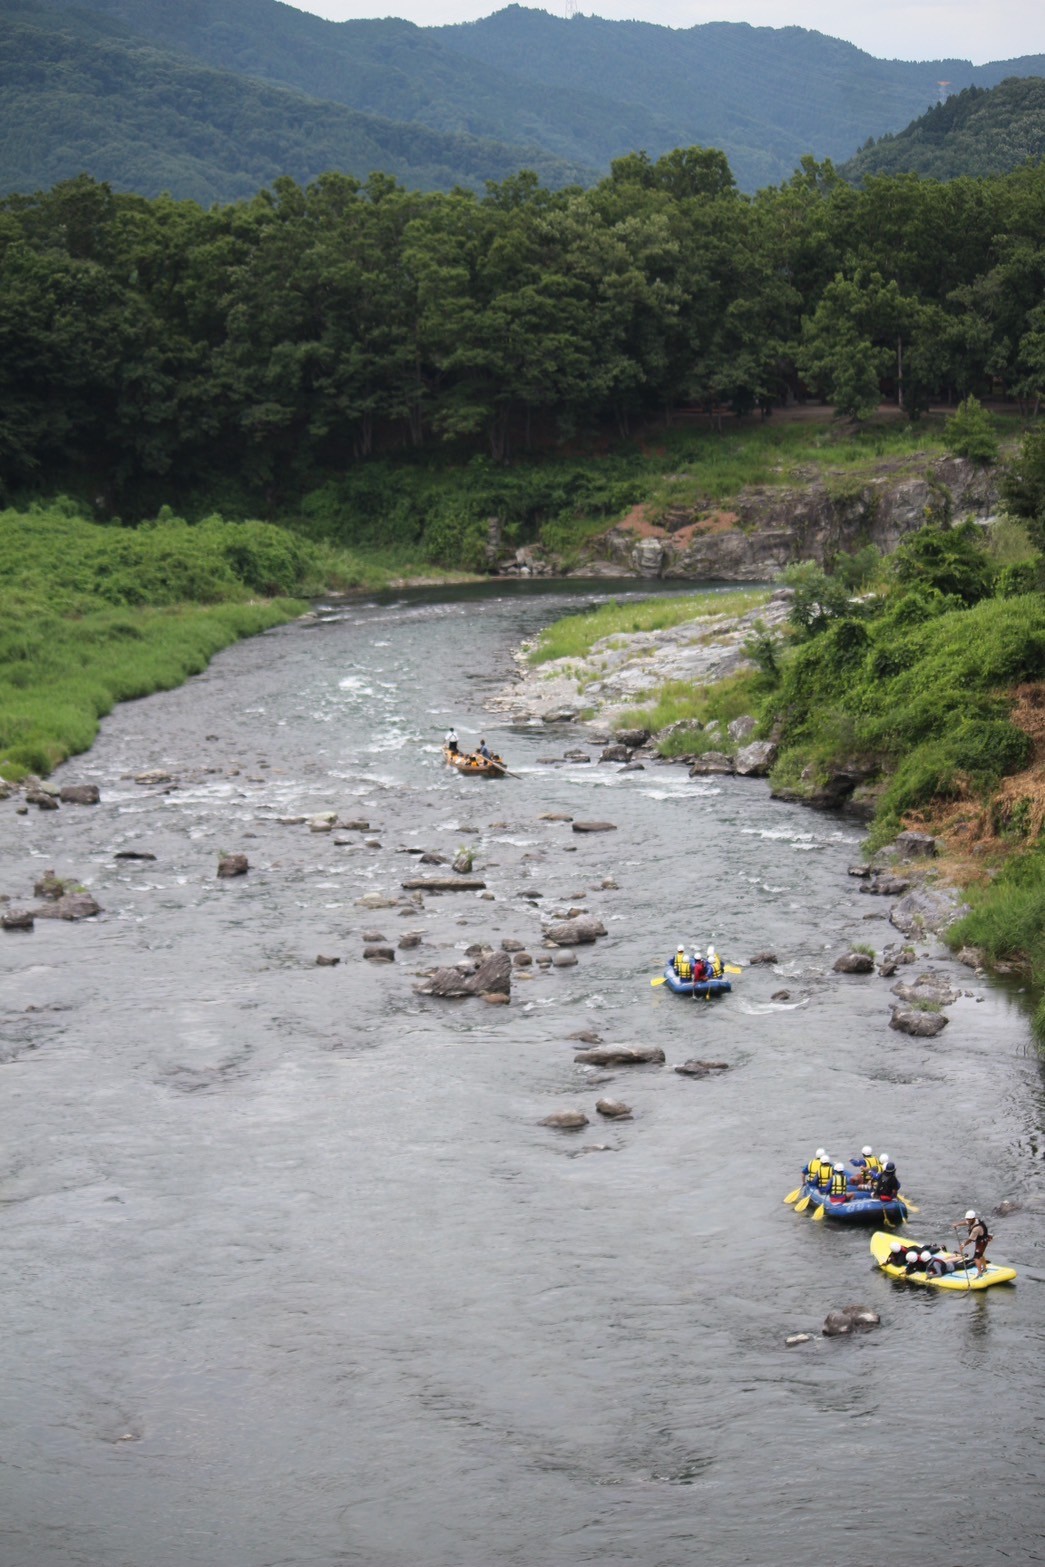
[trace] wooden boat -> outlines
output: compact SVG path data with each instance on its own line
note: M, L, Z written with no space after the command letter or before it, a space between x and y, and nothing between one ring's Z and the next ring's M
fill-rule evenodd
M941 1275L928 1275L923 1271L914 1271L908 1274L903 1266L897 1266L891 1261L893 1242L898 1241L905 1250L921 1251L922 1244L891 1232L878 1231L871 1237L870 1249L879 1267L893 1278L929 1287L955 1292L981 1291L994 1285L1013 1281L1017 1278L1016 1269L989 1262L983 1275L977 1275L974 1261L962 1257L955 1272ZM942 1255L957 1261L960 1254L955 1252Z
M464 776L491 777L504 777L508 771L504 760L495 754L490 759L477 754L451 750L444 745L443 754L447 763Z
M722 977L700 981L684 980L679 978L670 962L666 966L664 972L665 983L674 993L697 998L717 996L732 991L732 985L728 978Z

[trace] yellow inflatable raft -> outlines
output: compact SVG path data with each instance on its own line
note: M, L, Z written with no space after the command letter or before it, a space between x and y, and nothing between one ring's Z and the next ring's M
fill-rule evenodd
M1014 1281L1017 1277L1016 1269L988 1262L985 1274L977 1276L974 1263L965 1261L958 1252L944 1253L944 1257L960 1262L955 1272L941 1275L928 1275L923 1271L906 1272L905 1267L895 1265L891 1260L894 1242L898 1241L905 1252L909 1250L921 1251L925 1245L892 1232L876 1231L870 1239L870 1249L880 1268L892 1277L934 1288L965 1293L983 1290L997 1284Z

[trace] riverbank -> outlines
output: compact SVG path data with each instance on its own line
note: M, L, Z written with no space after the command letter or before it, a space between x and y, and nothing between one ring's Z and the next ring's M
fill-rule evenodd
M577 724L626 739L625 759L650 755L689 760L694 778L740 773L768 777L774 797L846 813L869 831L868 853L883 849L903 830L914 830L931 843L931 854L904 874L921 887L958 890L944 899L953 946L974 945L997 972L1022 974L1039 993L1045 985L1045 859L1040 842L1045 811L1045 684L1038 679L1045 636L1045 607L1040 594L981 600L966 607L911 614L911 594L863 619L840 618L820 636L794 642L795 594L785 587L738 615L728 613L729 597L671 628L595 635L586 651L543 661L536 641L517 649L515 678L490 704L519 724ZM1039 1001L1034 1026L1045 1044L1045 1001Z

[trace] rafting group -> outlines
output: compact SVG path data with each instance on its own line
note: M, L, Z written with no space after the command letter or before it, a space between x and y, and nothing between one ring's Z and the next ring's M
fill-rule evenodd
M944 1289L979 1290L1017 1278L1015 1269L990 1262L986 1250L992 1238L986 1221L972 1208L951 1229L965 1232L964 1238L948 1248L937 1243L926 1244L895 1233L895 1227L919 1210L901 1194L901 1185L894 1161L886 1154L876 1154L868 1145L846 1162L835 1159L820 1147L802 1169L803 1183L783 1200L801 1213L812 1206L814 1221L828 1218L847 1223L885 1223L888 1230L875 1232L871 1239L871 1252L879 1267L893 1278Z

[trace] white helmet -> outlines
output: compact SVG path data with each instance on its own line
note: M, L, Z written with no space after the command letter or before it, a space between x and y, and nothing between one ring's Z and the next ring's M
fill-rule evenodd
M977 1216L975 1210L970 1210L966 1212L965 1217L966 1220L974 1220Z
M905 1261L908 1263L912 1263L920 1260L917 1251L911 1250L905 1254Z
M840 1163L835 1163L833 1167L836 1172L844 1172L844 1165Z
M919 1255L919 1260L925 1262L931 1260L931 1254L928 1249L923 1249Z
M826 1150L821 1147L816 1150L815 1157L822 1160L826 1158Z
M714 946L709 944L707 951L707 956L710 958L714 957L715 953L715 949Z
M896 1254L903 1251L903 1243L898 1240L892 1240L890 1249L892 1253Z
M879 1156L883 1166L887 1165L890 1161L890 1157L887 1153L883 1153Z
M868 1157L873 1154L873 1150L871 1146L864 1146L861 1150L862 1157Z
M679 944L677 948L677 953L684 953L685 951L683 944Z

